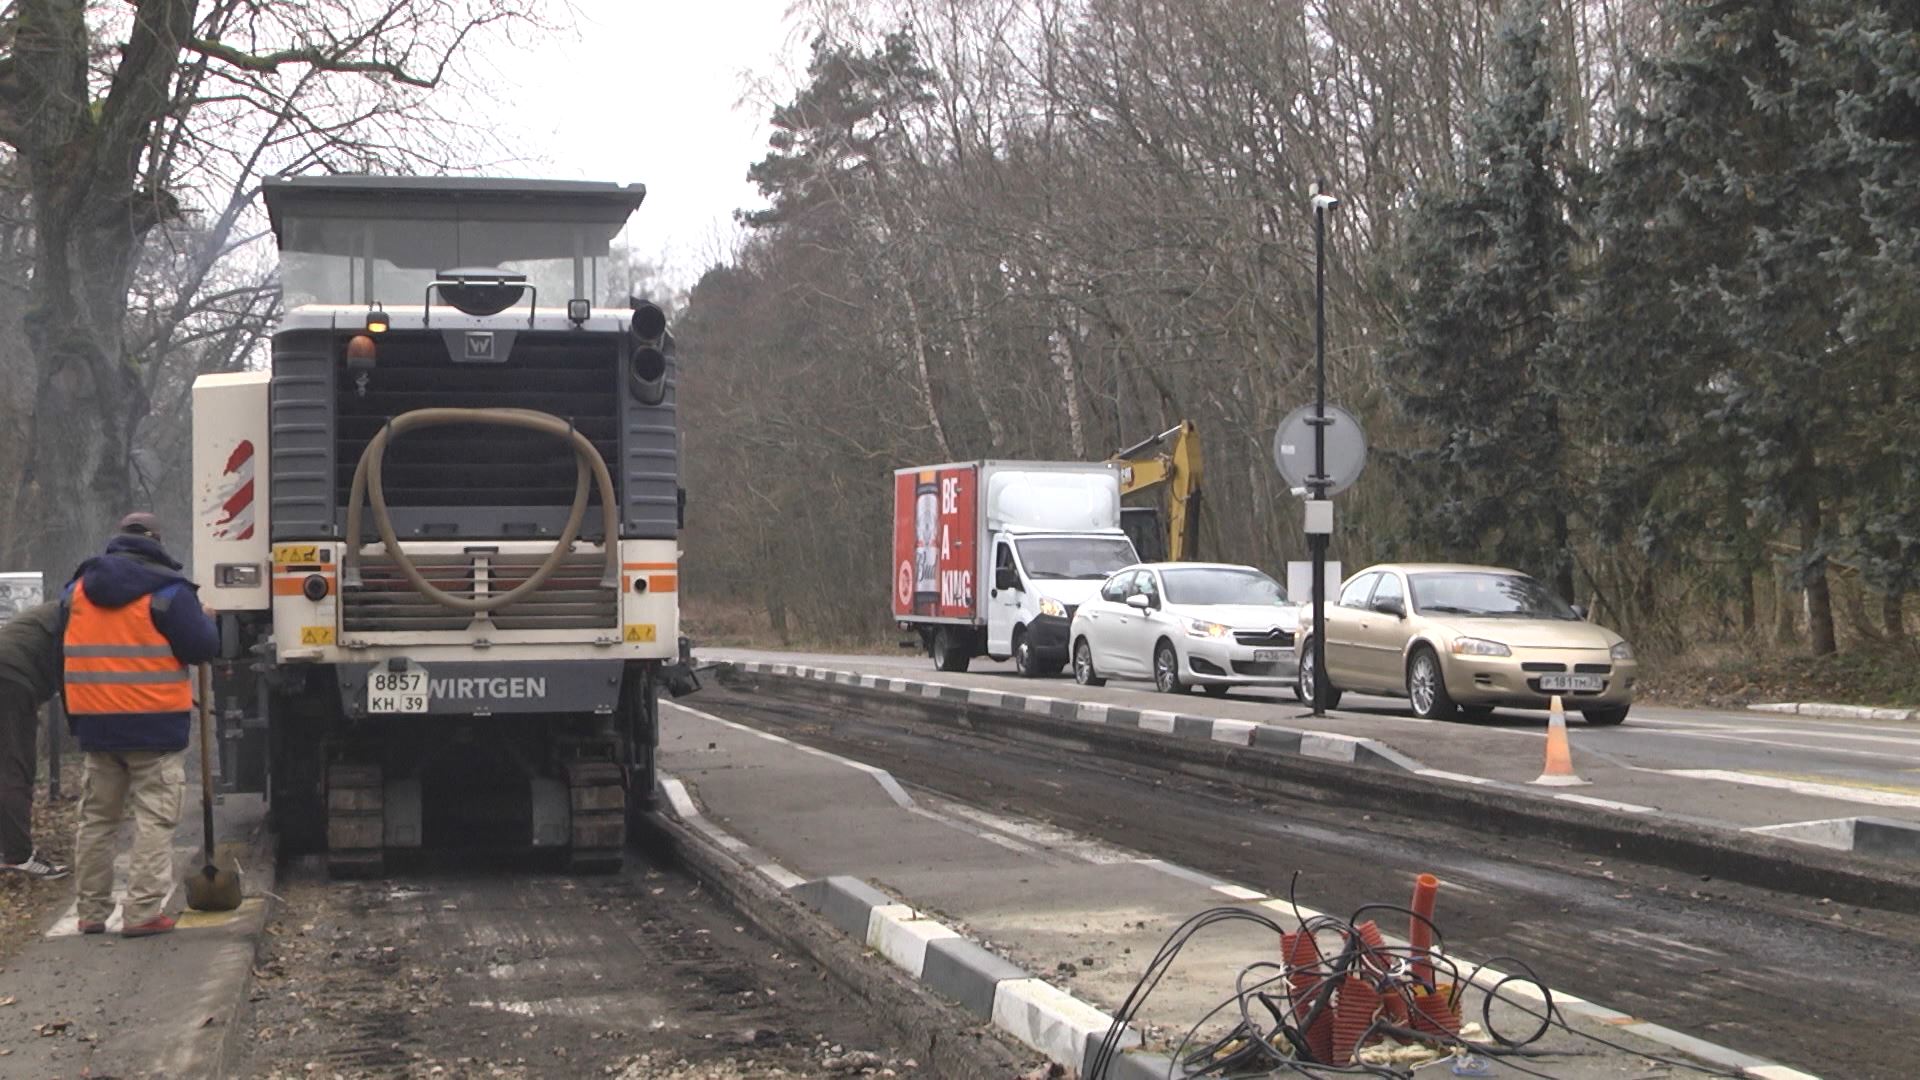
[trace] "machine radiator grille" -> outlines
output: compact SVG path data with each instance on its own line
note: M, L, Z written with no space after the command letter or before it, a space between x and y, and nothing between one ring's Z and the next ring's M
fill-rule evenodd
M620 596L618 590L601 587L605 556L596 552L570 554L559 569L530 596L491 613L489 624L499 630L570 630L618 628ZM360 561L361 586L341 589L342 625L345 632L465 631L474 623L475 617L449 609L416 592L392 560L383 554L369 554ZM472 598L480 593L499 594L520 585L545 560L542 554L512 555L469 553L410 556L422 573L436 587L457 597Z
M377 367L363 375L342 364L335 370L337 413L334 454L336 505L346 507L352 478L363 449L392 417L423 408L519 408L545 412L570 422L594 443L619 486L621 482L618 354L613 343L521 334L507 362L498 364L453 364L438 333L389 333L380 340ZM567 507L573 498L576 476L575 454L562 441L546 435L490 426L452 426L418 430L392 441L383 465L383 490L387 505L395 509L482 507Z

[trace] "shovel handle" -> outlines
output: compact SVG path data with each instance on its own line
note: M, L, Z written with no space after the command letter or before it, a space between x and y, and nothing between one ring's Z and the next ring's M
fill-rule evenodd
M203 824L203 845L206 865L211 869L213 861L213 795L212 791L213 689L212 669L210 664L202 663L198 668L199 694L200 751L202 782Z

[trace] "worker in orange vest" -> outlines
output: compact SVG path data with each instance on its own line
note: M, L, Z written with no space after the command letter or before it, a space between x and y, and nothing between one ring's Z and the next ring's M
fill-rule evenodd
M185 759L194 705L192 667L218 655L218 628L178 563L164 549L154 515L136 512L124 518L102 554L84 562L66 588L67 624L64 636L64 692L70 729L85 753L85 774L75 855L76 912L81 933L103 933L113 909L115 839L130 809L135 824L123 913L123 936L137 937L169 932L175 921L161 909L174 881L172 850L185 787Z

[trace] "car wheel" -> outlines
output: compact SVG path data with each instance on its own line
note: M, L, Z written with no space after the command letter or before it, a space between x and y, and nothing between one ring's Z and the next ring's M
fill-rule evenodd
M1583 715L1587 723L1592 726L1615 726L1623 723L1629 714L1630 706L1583 710Z
M1311 641L1303 643L1300 655L1295 691L1296 695L1302 703L1310 706L1315 704L1315 684L1317 675ZM1343 692L1329 684L1325 690L1327 708L1337 708Z
M1205 693L1209 696L1217 698L1225 698L1231 688L1226 685L1208 684L1203 687Z
M1177 654L1170 642L1163 640L1156 644L1153 667L1155 688L1163 693L1173 694L1184 693L1187 689L1180 680Z
M1453 717L1457 708L1446 689L1438 658L1430 648L1422 647L1415 652L1408 664L1407 689L1415 717L1431 720L1444 720Z
M1075 642L1072 657L1072 662L1075 681L1082 686L1099 687L1105 685L1106 680L1096 674L1091 654L1090 645L1084 637Z
M1040 674L1025 628L1017 628L1014 635L1013 646L1013 658L1017 674L1023 677L1032 678Z
M954 634L943 628L935 632L931 648L932 658L938 671L953 673L964 673L969 667L971 655L954 640Z
M1467 720L1482 721L1490 718L1494 710L1492 706L1459 706L1460 715Z

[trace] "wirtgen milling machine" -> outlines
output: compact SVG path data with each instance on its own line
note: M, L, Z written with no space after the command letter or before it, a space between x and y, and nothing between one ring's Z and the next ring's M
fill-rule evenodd
M474 846L561 851L577 871L618 867L631 814L651 808L659 693L697 689L678 630L678 540L682 514L671 336L658 306L624 298L607 308L609 244L644 198L641 186L490 179L295 177L269 180L264 194L281 252L285 315L271 338L272 372L204 376L194 384L195 570L206 600L221 611L228 656L219 693L230 776L264 778L283 852L325 851L334 874L378 873L389 851Z

